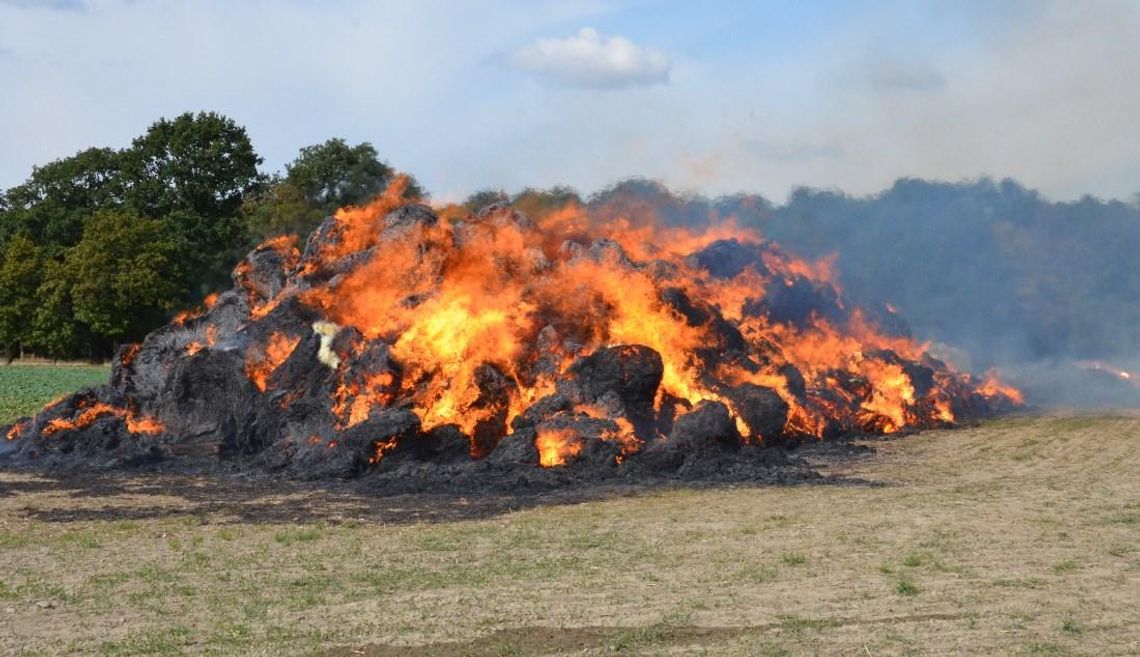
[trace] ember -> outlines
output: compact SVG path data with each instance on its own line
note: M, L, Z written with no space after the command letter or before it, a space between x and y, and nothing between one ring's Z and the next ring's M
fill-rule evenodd
M98 448L138 453L141 440L154 458L206 463L232 458L302 477L359 476L367 472L421 472L425 463L452 472L483 472L490 468L572 469L588 467L663 475L695 468L693 458L748 460L755 449L861 432L876 433L949 426L958 418L987 414L1021 403L1020 393L992 376L980 382L934 358L904 331L892 308L860 310L844 299L828 261L811 263L792 256L754 232L726 222L698 230L664 226L648 214L603 221L572 205L536 221L498 204L461 219L442 221L430 207L402 201L402 180L366 207L343 209L312 233L302 251L293 237L273 239L254 250L234 269L234 288L119 353L110 386L82 392L5 431L20 458L63 461Z

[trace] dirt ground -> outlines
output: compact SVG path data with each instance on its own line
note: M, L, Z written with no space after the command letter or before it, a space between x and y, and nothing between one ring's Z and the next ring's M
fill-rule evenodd
M601 490L544 497L363 497L350 492L217 479L91 476L58 478L0 472L0 653L19 655L484 655L488 656L650 654L673 655L1137 655L1140 644L1140 414L1056 414L1001 419L974 428L917 435L874 444L875 454L819 460L822 471L850 484L655 490Z

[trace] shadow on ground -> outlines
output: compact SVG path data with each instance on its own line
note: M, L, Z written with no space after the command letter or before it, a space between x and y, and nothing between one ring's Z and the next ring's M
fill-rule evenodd
M204 475L164 473L19 470L0 477L0 499L16 500L19 496L46 493L60 496L67 502L48 507L41 496L37 506L14 507L27 518L54 523L156 519L178 517L196 517L203 523L325 523L361 522L395 524L481 519L540 506L563 505L646 494L662 490L729 488L781 485L877 485L864 480L837 475L790 478L785 483L759 482L604 482L541 490L473 490L466 494L428 492L388 495L371 492L359 482L302 483L278 479L217 474ZM810 463L826 470L874 452L866 446L823 445L804 451Z

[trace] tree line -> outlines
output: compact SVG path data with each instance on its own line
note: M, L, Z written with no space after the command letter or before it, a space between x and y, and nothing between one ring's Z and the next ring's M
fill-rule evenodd
M139 340L178 310L198 303L211 291L227 286L231 269L249 248L266 237L284 233L306 233L338 207L365 202L384 189L396 174L369 143L350 145L340 138L305 147L281 174L260 173L261 162L244 128L223 115L205 112L160 119L124 149L92 148L35 168L26 182L0 193L0 350L9 358L31 354L53 358L107 359L119 344ZM424 195L413 179L407 188L409 196Z
M658 183L641 179L624 180L585 198L572 188L476 191L463 202L440 208L441 217L452 219L495 202L506 202L535 219L573 202L604 220L648 211L667 224L699 224L729 216L811 259L835 254L841 285L857 303L897 306L919 337L965 348L978 366L1061 357L1093 358L1135 355L1140 349L1140 202L1105 201L1089 197L1073 202L1053 202L1013 181L983 179L958 183L902 179L880 194L858 197L831 190L796 189L782 206L752 193L713 198L675 194ZM208 293L228 286L231 268L255 243L279 234L305 235L337 208L368 202L397 175L370 144L333 139L303 148L282 173L266 174L244 128L214 112L160 119L125 149L92 148L34 169L27 181L0 194L0 348L9 358L25 353L54 358L107 358L120 343L138 341L181 309L198 304ZM412 178L408 197L427 196Z

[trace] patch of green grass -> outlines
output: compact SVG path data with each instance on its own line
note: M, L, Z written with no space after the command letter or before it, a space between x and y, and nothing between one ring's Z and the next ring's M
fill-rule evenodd
M1072 635L1080 635L1084 633L1084 627L1071 617L1067 617L1062 624L1061 628L1062 632Z
M759 653L760 657L791 657L792 654L790 650L777 643L768 641L759 646Z
M808 561L805 555L797 553L785 553L781 555L781 560L785 565L796 566L805 564Z
M1066 559L1059 562L1053 566L1054 573L1063 574L1075 570L1078 566L1077 560L1071 559Z
M644 648L669 641L672 635L671 628L663 624L655 624L650 626L627 628L616 631L607 638L605 644L610 652L622 654L640 654Z
M177 578L174 573L156 563L149 563L139 568L135 573L135 577L141 580L153 583L168 582L172 581Z
M895 592L900 595L907 597L913 597L919 594L920 589L911 579L904 577L898 580L895 586Z
M925 560L924 555L916 552L908 554L902 559L902 565L909 568L915 568L921 566Z
M1066 433L1094 427L1099 423L1108 418L1105 416L1074 416L1054 419L1049 421L1048 428L1062 433Z
M736 581L759 583L769 582L775 580L777 575L776 570L772 567L758 564L743 567L737 570L733 574L733 579Z
M4 531L0 531L0 549L13 549L22 548L28 545L30 540L26 534L15 533Z
M1121 512L1110 517L1109 522L1112 524L1116 524L1130 526L1140 526L1140 513Z
M254 632L248 625L241 623L226 622L220 624L212 630L205 642L214 647L227 648L222 654L233 653L238 649L244 648L252 644L254 639Z
M101 548L102 544L94 532L86 531L70 531L59 535L55 540L56 544L63 547L70 547L72 546L88 550Z
M297 543L315 541L323 536L323 528L315 525L300 527L288 527L279 531L274 534L274 539L277 543L287 546Z
M200 570L208 568L211 562L209 556L203 552L195 551L187 551L182 555L181 564L187 568Z
M572 535L567 539L566 544L573 548L585 550L616 549L620 547L627 542L619 532L613 531L606 531L602 532L585 532Z
M61 586L51 583L39 577L30 577L22 582L14 584L5 583L0 580L0 599L33 601L31 600L52 599L65 601L73 598L66 589Z
M687 614L672 613L666 616L658 622L648 626L625 628L615 631L605 641L606 648L611 652L622 654L643 654L644 648L670 642L675 635L674 628L691 623L691 617Z
M24 416L31 416L50 401L83 387L105 383L109 381L109 367L76 364L56 365L34 365L14 364L0 366L0 424L4 424Z
M1044 578L1036 577L1026 577L1024 578L1000 578L992 581L992 585L996 587L1013 588L1040 589L1045 588L1048 583Z
M836 626L838 622L828 619L815 619L794 614L777 614L776 619L780 624L782 629L792 634L798 634L808 630L816 631Z
M1035 657L1058 657L1069 654L1069 651L1062 646L1057 644L1044 642L1034 642L1025 646L1025 654Z
M171 656L184 654L183 648L190 643L191 630L183 626L175 626L157 629L133 632L119 640L104 641L100 646L100 654L109 657L132 655L166 655Z
M132 576L130 572L122 571L116 572L102 573L90 576L87 580L86 585L96 590L104 590L112 588L124 583L130 580Z

